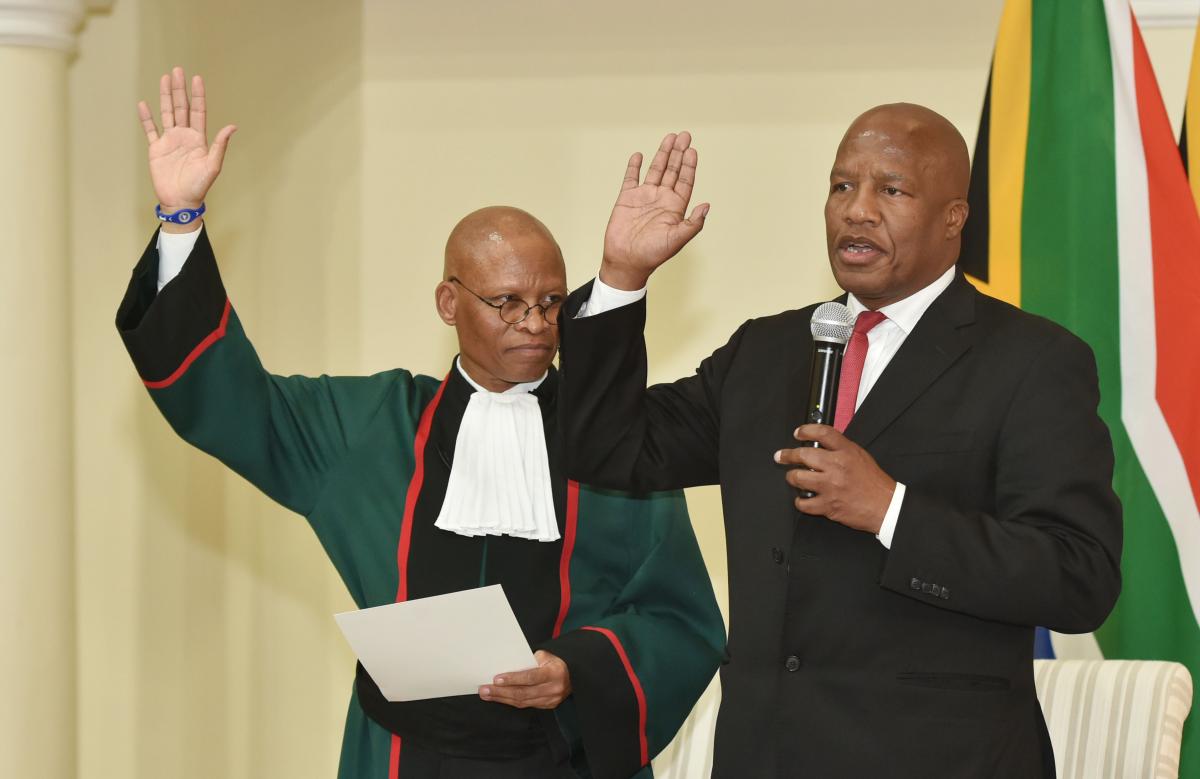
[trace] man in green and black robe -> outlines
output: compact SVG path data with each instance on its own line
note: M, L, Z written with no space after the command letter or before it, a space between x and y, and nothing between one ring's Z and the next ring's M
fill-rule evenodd
M442 380L395 370L364 377L280 377L265 371L227 295L200 219L164 223L137 265L117 315L117 328L153 401L182 438L226 463L273 499L307 519L360 608L501 583L538 662L536 670L503 669L474 696L389 703L360 664L346 724L339 776L387 779L435 777L621 777L649 775L649 760L669 742L717 668L725 636L713 593L679 492L636 497L587 488L565 478L556 412L561 380L551 364L557 345L557 316L567 289L561 252L544 225L517 208L489 208L470 215L457 226L447 245L446 277L437 290L438 313L459 332L460 353ZM143 103L153 179L164 215L196 211L219 171L229 127L206 154L202 112L189 111L179 69L165 79L161 136ZM528 524L519 506L545 506L539 528Z

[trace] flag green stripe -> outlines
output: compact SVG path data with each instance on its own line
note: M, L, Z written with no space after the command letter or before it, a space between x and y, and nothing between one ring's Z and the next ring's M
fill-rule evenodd
M1070 329L1093 346L1100 369L1101 414L1110 427L1119 422L1120 394L1118 311L1118 263L1116 177L1113 157L1114 142L1112 63L1103 6L1101 0L1081 0L1077 3L1035 2L1033 6L1031 91L1022 222L1021 308L1046 316Z
M1114 483L1124 505L1126 537L1122 563L1123 589L1116 610L1096 635L1106 656L1139 659L1177 659L1185 661L1193 675L1200 679L1200 630L1195 620L1181 571L1173 534L1143 470L1137 460L1123 426L1114 430L1114 444L1118 465ZM1200 722L1200 718L1191 718L1188 722Z

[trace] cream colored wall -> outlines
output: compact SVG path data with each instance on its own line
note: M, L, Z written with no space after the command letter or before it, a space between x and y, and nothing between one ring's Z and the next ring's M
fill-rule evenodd
M1000 0L826 3L755 0L734 5L707 0L680 9L626 0L590 5L546 1L439 3L224 0L196 5L178 0L117 0L112 14L91 19L70 72L71 333L73 338L80 777L329 777L333 773L353 664L329 615L350 603L305 524L173 438L130 368L111 321L129 272L153 227L142 140L132 105L155 94L158 73L177 62L208 77L213 124L238 122L225 171L209 201L211 233L231 295L267 366L278 372L368 372L397 366L440 375L454 352L453 335L432 316L444 235L464 212L489 203L519 204L543 218L559 238L576 285L595 273L603 228L629 152L650 151L666 130L691 128L702 155L697 197L714 203L705 233L653 279L649 337L654 380L685 375L749 316L798 306L836 291L826 268L821 217L829 161L842 129L857 112L877 102L913 99L945 112L973 141ZM700 538L715 579L725 578L724 545L715 489L688 493ZM1192 39L1175 31L1151 31L1146 36L1155 57L1180 71L1162 79L1176 115Z
M1155 72L1171 124L1177 131L1181 126L1191 60L1195 30L1186 28L1152 28L1143 30L1143 35Z

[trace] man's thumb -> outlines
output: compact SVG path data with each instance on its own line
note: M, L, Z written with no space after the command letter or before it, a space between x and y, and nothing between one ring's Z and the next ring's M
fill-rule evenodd
M208 153L209 161L219 168L222 164L230 139L237 129L236 125L228 125L219 131Z

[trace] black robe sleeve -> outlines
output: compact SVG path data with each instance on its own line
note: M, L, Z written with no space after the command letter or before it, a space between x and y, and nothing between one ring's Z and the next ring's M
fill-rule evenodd
M586 318L572 318L591 294L591 283L569 295L561 325L563 342L561 361L565 393L561 416L567 442L587 442L587 446L568 446L568 473L572 478L606 487L644 491L664 490L718 483L719 479L718 457L720 405L724 379L735 359L745 326L739 329L725 346L703 361L693 376L647 388L647 358L643 332L646 315L646 299Z

